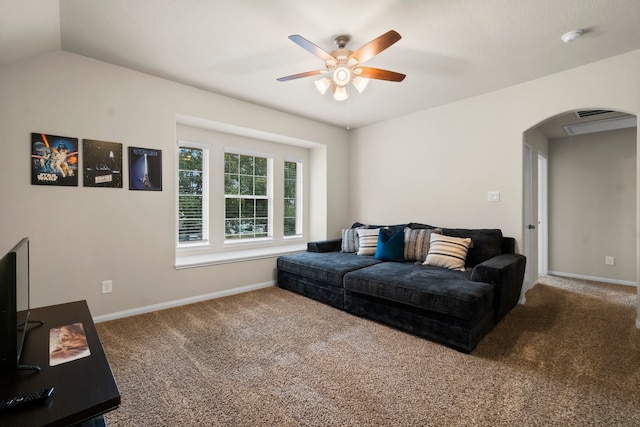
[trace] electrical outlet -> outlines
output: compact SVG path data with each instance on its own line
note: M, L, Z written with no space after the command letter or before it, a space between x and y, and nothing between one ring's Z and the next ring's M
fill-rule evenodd
M605 264L608 265L615 265L615 261L613 256L605 256Z
M112 292L112 287L113 285L111 280L104 280L106 281L102 281L102 294L107 294Z

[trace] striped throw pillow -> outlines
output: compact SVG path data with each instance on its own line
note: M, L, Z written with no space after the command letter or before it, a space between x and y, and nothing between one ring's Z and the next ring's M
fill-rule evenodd
M404 231L404 258L408 261L417 261L424 262L428 253L431 233L433 232L438 233L442 233L441 229L413 229L406 227Z
M467 254L471 242L471 238L460 238L441 235L433 232L430 237L430 244L427 257L423 264L426 265L464 271Z
M356 229L352 228L353 229L342 229L342 237L341 252L350 253L357 253L359 246L359 237Z
M379 232L378 228L373 229L359 229L357 230L359 238L359 247L357 255L363 255L374 256L376 252Z

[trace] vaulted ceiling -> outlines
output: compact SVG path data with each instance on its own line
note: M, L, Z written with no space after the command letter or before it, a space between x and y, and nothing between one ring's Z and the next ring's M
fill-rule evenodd
M60 49L337 126L354 128L496 90L640 48L640 0L326 0L320 1L280 0L0 0L0 67L40 54ZM321 96L315 89L313 77L283 82L275 81L279 77L324 67L323 62L288 39L288 35L299 34L328 52L335 49L334 38L342 33L352 36L348 48L354 50L392 28L402 35L402 39L365 64L406 74L406 79L401 83L372 80L362 95L352 90L348 101L337 102L328 94ZM563 43L560 38L566 31L583 28L584 36L571 43Z

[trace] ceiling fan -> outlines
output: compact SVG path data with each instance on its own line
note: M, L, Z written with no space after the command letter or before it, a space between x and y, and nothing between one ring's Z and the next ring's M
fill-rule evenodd
M355 86L359 93L363 92L370 79L374 79L400 82L407 76L403 74L381 69L361 66L364 62L372 58L402 38L396 31L391 30L354 51L345 48L350 39L349 35L340 35L335 38L335 42L338 48L330 53L328 53L316 45L299 35L290 35L289 39L314 55L325 61L325 69L309 71L279 78L278 81L285 81L322 74L332 73L330 77L325 77L315 82L316 87L323 96L329 87L333 87L333 98L339 101L346 100L348 96L347 86L350 82Z

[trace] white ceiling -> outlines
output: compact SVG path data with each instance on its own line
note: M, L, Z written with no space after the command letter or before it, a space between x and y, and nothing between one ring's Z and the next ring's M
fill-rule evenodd
M61 49L337 126L353 128L418 111L509 86L640 48L640 0L321 0L58 0L0 0L0 67L43 53ZM400 33L403 39L365 64L407 74L402 83L372 80L363 95L352 91L349 101L339 102L316 92L312 77L285 82L275 81L278 77L323 68L323 62L288 39L290 34L299 34L327 51L334 50L334 36L348 33L352 38L348 48L354 50L392 28ZM585 29L585 35L574 43L566 44L559 39L563 33L578 28Z

